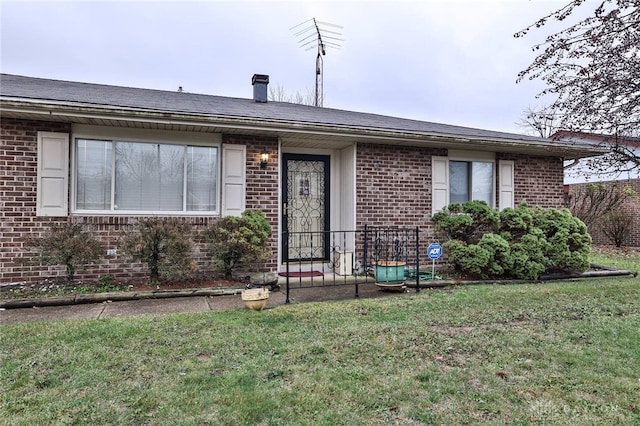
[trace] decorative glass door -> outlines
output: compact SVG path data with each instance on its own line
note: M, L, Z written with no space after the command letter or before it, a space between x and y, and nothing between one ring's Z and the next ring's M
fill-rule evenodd
M328 194L329 184L329 157L316 155L283 154L283 161L283 228L287 233L288 237L283 240L283 261L328 260L328 250L329 210Z

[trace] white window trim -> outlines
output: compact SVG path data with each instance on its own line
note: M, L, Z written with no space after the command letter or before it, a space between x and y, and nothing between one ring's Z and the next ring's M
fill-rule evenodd
M222 135L215 133L201 133L121 128L85 125L74 125L72 130L71 157L71 213L84 215L135 216L217 216L221 215L222 165ZM114 201L114 192L111 193L111 210L82 210L76 208L77 172L77 139L85 139L148 143L173 144L183 146L217 147L218 151L217 190L216 199L217 211L191 211L117 210L113 209ZM112 173L112 189L114 184L115 175Z
M492 163L492 195L491 195L493 202L490 207L495 208L497 207L496 192L496 166L495 153L491 152L480 152L456 150L449 150L448 160L451 161L479 162Z
M491 162L495 162L495 152L472 151L462 150L457 150L449 149L447 159L455 161L470 161Z

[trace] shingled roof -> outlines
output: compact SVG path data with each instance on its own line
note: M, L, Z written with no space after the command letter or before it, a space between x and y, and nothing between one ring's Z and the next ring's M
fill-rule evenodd
M252 125L273 129L284 128L313 131L331 131L354 135L378 135L390 138L434 139L432 138L459 139L458 144L467 141L481 141L512 145L520 145L547 151L560 150L573 156L593 155L588 148L531 136L400 118L395 117L282 102L256 102L252 99L235 98L191 93L125 87L37 78L0 73L0 106L4 116L15 116L22 109L74 110L78 113L98 113L118 115L134 114L138 117L149 117L168 116L185 120L193 119L202 122L237 124L246 127Z

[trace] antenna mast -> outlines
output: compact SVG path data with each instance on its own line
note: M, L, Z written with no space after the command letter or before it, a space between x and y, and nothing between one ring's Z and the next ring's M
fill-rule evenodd
M344 40L336 36L342 36L337 32L328 30L322 26L329 26L335 28L342 29L343 27L334 24L318 21L314 17L310 20L306 21L291 28L292 30L305 24L309 24L294 34L301 39L298 42L303 49L310 50L317 46L317 51L315 73L315 101L314 105L322 107L324 95L323 88L323 58L326 54L326 47L340 48L339 42Z

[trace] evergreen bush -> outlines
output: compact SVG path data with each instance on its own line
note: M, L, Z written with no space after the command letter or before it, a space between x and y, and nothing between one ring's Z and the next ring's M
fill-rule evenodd
M472 201L460 204L452 204L432 217L437 238L446 241L443 245L451 262L457 269L482 278L501 278L538 279L544 272L581 272L588 269L591 246L591 238L584 223L573 215L566 209L552 209L530 208L524 203L514 209L508 208L500 212L481 201Z
M540 229L536 228L532 228L527 234L523 235L520 240L511 244L511 256L513 260L513 264L511 274L515 278L531 280L537 279L547 270L548 260L545 253L548 253L548 244L544 235Z
M436 226L436 233L443 235L445 239L455 239L463 241L470 244L475 244L481 239L484 234L496 232L498 228L500 219L497 211L488 206L485 201L468 201L470 202L451 204L442 211L435 214L433 219Z
M451 240L443 244L443 248L449 253L449 258L456 266L459 269L477 276L484 277L486 276L484 272L491 259L489 251L479 245L473 244L469 245L459 240Z
M582 272L590 266L589 258L591 247L591 239L586 226L581 220L573 216L568 209L546 209L536 208L534 218L537 225L543 232L548 242L547 250L545 254L549 261L548 270L554 272Z

